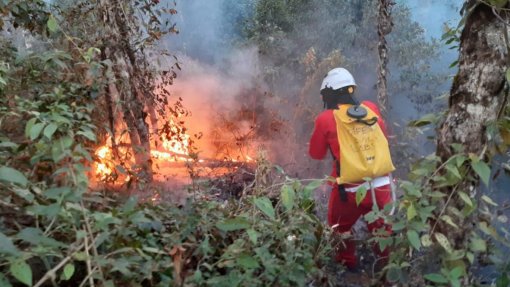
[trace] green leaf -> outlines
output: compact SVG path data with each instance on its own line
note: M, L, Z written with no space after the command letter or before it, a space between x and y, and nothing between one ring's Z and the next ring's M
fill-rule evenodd
M387 278L388 281L394 283L399 281L402 275L402 271L401 269L394 266L393 266L388 269Z
M25 199L27 202L32 203L35 197L33 193L32 194L28 188L18 188L14 187L16 188L12 188L12 192L21 198Z
M92 141L96 141L96 137L95 135L92 131L88 130L86 131L80 131L76 133L79 135L81 135Z
M444 221L451 226L457 229L458 228L458 224L457 226L453 221L453 220L450 216L446 215L444 215L440 217L442 221L443 220Z
M50 237L48 237L44 236L42 231L38 228L27 227L20 231L16 236L17 238L36 246L62 247L66 245Z
M446 279L442 274L434 273L430 273L432 274L428 274L424 275L424 278L432 282L437 283L448 283L447 277Z
M394 231L398 231L403 230L406 226L406 222L402 221L398 222L397 222L393 224L392 229Z
M464 151L464 146L461 144L457 143L454 143L450 145L452 147L454 151L457 155L455 155L451 158L449 159L455 158L458 164L458 159L459 157L463 157L465 156L459 154L462 154ZM460 165L456 165L458 166Z
M60 139L61 143L64 148L70 148L74 142L74 141L73 137L67 136Z
M470 244L470 250L474 252L485 252L487 249L486 241L480 238L472 238Z
M8 280L4 275L5 274L0 273L0 286L5 287L12 287L12 286Z
M491 236L494 237L494 238L507 246L510 246L506 241L497 231L494 227L487 224L487 222L481 221L479 224L479 226L480 230L486 234Z
M506 79L509 84L510 84L510 68L507 68L506 73Z
M56 124L52 123L51 123L45 127L43 133L44 136L51 140L52 137L56 130L57 130L58 126Z
M56 216L57 216L61 209L61 205L57 203L53 203L55 204L47 205L35 205L27 207L27 211L33 212L36 215L47 216L48 218L52 218Z
M409 126L414 127L420 127L434 123L438 120L438 115L436 114L431 113L425 115L421 118L417 120L409 122Z
M450 278L454 278L457 279L464 274L464 268L460 266L458 266L454 268L450 271Z
M236 260L237 264L244 268L245 269L255 269L259 267L260 266L256 259L249 255L245 253L239 255Z
M496 281L496 287L506 287L510 286L510 279L505 271Z
M69 263L65 265L63 272L63 277L66 281L70 279L73 275L75 271L75 267L73 263Z
M450 68L452 68L458 65L459 61L457 60L456 60L450 64L449 67Z
M392 237L379 237L381 238L377 238L377 241L379 246L379 250L385 250L387 247L392 245L394 240L393 239Z
M71 188L69 187L58 187L56 188L51 188L45 191L43 195L45 197L49 199L58 200L62 197L64 197L67 195L72 193Z
M27 139L30 135L30 131L35 123L37 119L38 118L32 118L26 123L25 130L25 137L27 137Z
M436 198L440 198L448 196L445 193L437 191L433 191L435 192L431 192L427 194L429 197Z
M417 250L419 250L421 246L420 238L418 234L415 230L409 230L407 233L407 237L412 246Z
M132 212L135 208L137 205L138 201L137 197L131 196L133 197L129 197L128 199L122 207L122 211L126 213Z
M437 241L448 253L452 253L453 251L453 249L447 237L441 233L434 233L434 235Z
M471 252L467 252L466 255L466 257L471 264L475 263L474 262L474 258L475 260L474 254Z
M485 185L487 186L489 185L490 173L491 172L489 167L486 162L480 161L473 161L472 160L471 165L473 169L480 178Z
M253 244L256 244L258 239L258 234L254 229L250 229L246 231L248 232L247 233L250 240Z
M28 286L32 286L32 272L30 266L24 261L16 261L12 263L11 263L9 268L11 275L24 284Z
M38 138L45 125L43 124L45 123L38 123L34 125L33 125L29 132L29 137L32 141Z
M458 192L459 197L468 205L471 207L473 207L473 203L470 198L466 193L462 192Z
M0 148L9 148L16 149L20 146L17 144L12 142L6 141L0 143Z
M459 169L464 163L467 159L467 157L466 156L459 155L458 157L457 155L455 159L456 165Z
M483 195L481 198L487 203L494 206L498 206L498 204L494 202L491 198L486 195Z
M167 253L157 248L145 246L141 248L143 249L142 250L147 252L150 253L164 255L168 254ZM203 242L207 242L208 240L207 241L203 241Z
M447 164L446 169L457 178L460 179L462 179L462 176L461 176L459 171L456 165L453 165L453 162L452 165L448 165Z
M19 251L18 250L12 242L11 239L1 232L0 233L0 254L6 254L15 256L19 255Z
M50 15L47 22L47 26L50 32L56 32L58 28L58 25L56 20L53 15Z
M425 247L430 247L432 244L432 242L429 234L424 234L421 238L421 244Z
M0 181L8 182L18 184L22 186L26 186L28 183L28 181L24 174L15 169L9 167L3 166L1 167L0 168Z
M58 141L53 141L53 143L51 147L51 151L52 159L56 164L67 156L67 154L63 146L63 142L60 138Z
M223 220L223 221L216 224L216 227L223 231L232 231L245 229L250 227L250 224L245 218L239 217L230 219Z
M367 194L367 188L364 186L362 186L358 188L356 192L356 196L355 201L356 199L356 203L359 207L360 204L365 198Z
M255 205L266 215L272 219L275 219L275 211L273 207L272 203L269 198L265 197L255 198Z
M78 253L74 253L73 258L79 261L86 261L88 257L88 255L84 252L76 252Z
M409 221L413 219L413 218L417 216L417 214L416 210L414 206L414 204L410 204L410 205L407 210L407 217Z
M308 194L312 194L312 192L323 184L323 180L315 180L306 185L304 189L304 193Z
M295 196L296 196L295 192L293 188L287 185L284 185L281 190L281 195L282 203L288 212L289 211L293 209L295 202Z
M414 196L419 198L423 195L422 194L419 187L414 184L410 182L404 181L401 185L402 188L406 194Z

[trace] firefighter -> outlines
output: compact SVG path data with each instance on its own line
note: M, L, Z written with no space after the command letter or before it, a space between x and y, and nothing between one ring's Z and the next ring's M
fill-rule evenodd
M356 106L360 105L354 95L357 86L352 75L345 68L336 68L328 72L322 83L320 91L326 109L316 117L314 130L309 145L309 153L312 158L318 160L324 159L328 154L332 154L334 161L331 176L338 178L341 170L354 168L349 166L340 166L340 160L342 140L337 134L337 125L334 112L339 110L342 105ZM367 186L365 181L341 184L332 183L333 186L328 205L328 224L337 232L343 234L352 234L351 229L358 219L372 210L374 202L380 210L386 205L392 201L390 178L387 174L374 178L369 184L372 194L368 191L365 197L358 206L356 202L356 192L362 186ZM346 239L340 246L336 246L337 251L335 257L336 261L343 264L351 271L355 271L357 267L357 259L355 253L355 242L351 239ZM381 129L387 145L385 124L376 105L368 100L360 104L370 110L377 116L374 120ZM377 231L390 235L391 229L381 218L368 224L369 231L373 233ZM389 254L388 249L381 251L375 243L374 251L378 257L378 262L385 262Z

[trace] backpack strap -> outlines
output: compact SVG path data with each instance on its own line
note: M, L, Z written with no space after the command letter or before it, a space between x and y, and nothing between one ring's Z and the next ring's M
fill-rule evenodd
M337 184L340 197L340 200L344 202L347 202L347 195L344 184L339 184L337 180ZM340 162L339 160L335 158L334 160L335 160L337 172L337 178L340 177Z
M346 202L348 201L347 196L347 192L346 192L344 184L342 184L338 183L338 180L336 180L339 193L340 199L342 202ZM338 179L340 176L340 161L335 157L331 148L330 147L330 152L335 163L336 165L336 169L337 173L336 175Z

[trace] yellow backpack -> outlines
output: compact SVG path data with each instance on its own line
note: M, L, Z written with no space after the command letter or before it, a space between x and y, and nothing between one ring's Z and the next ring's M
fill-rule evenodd
M385 175L395 170L391 157L387 140L376 120L378 115L365 105L359 105L367 110L367 114L363 119L358 120L349 116L346 111L353 105L341 105L334 113L337 128L338 140L340 144L340 173L337 179L337 184L354 183L360 183L365 177L374 178ZM374 124L366 124L372 120Z

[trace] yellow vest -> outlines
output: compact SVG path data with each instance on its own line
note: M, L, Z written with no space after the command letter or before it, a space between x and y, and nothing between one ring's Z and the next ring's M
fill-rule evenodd
M395 170L391 157L388 142L380 127L377 123L370 125L357 121L347 115L347 111L352 105L341 105L338 109L333 111L336 123L338 140L340 144L340 174L337 180L338 184L353 183L358 183L365 180L363 178L374 178L385 175ZM377 116L371 109L362 104L361 106L367 110L367 115L363 120L370 120Z

